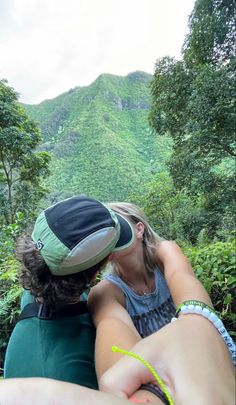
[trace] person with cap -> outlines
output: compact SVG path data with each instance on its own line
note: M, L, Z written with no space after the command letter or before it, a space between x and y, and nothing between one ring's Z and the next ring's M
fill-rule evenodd
M62 201L46 209L38 216L31 235L24 234L19 240L16 247L16 256L21 261L20 280L26 291L23 296L22 304L23 310L10 338L6 352L4 367L4 379L40 377L78 384L93 389L98 389L94 361L95 329L88 313L87 303L82 300L84 293L90 286L99 272L106 263L111 252L125 248L132 238L133 234L129 221L120 215L115 213L97 200L84 196L77 196ZM45 380L45 388L50 386L49 380ZM130 326L134 334L137 334L135 327ZM147 392L147 398L152 399L152 394ZM35 386L28 381L30 392L30 387ZM12 386L19 387L17 382Z
M151 227L143 211L132 203L111 203L106 205L117 214L129 221L132 233L127 244L119 247L112 253L103 280L93 287L89 295L89 309L97 328L96 343L96 368L100 389L105 389L109 391L109 381L113 382L109 392L118 393L120 384L124 389L122 393L129 392L128 384L133 388L136 381L144 381L143 377L135 380L135 365L132 372L121 373L125 363L119 369L120 373L115 373L116 378L106 378L104 384L104 374L119 360L122 355L116 352L111 352L111 346L118 346L129 351L139 340L162 330L163 327L169 324L175 315L177 307L187 300L196 300L213 311L213 306L208 294L193 272L190 264L176 243L171 241L166 241L159 237ZM186 336L189 329L194 331L196 324L203 320L196 319L195 315L187 317L189 321L169 327L172 332L186 329ZM145 383L142 388L155 394L165 404L170 403L159 386ZM189 377L188 369L183 360L182 377ZM149 351L148 337L147 342L139 343L145 354L144 346ZM199 362L191 363L191 367L199 373ZM209 356L205 360L209 359L209 365L214 364L213 358ZM152 348L153 356L149 353L149 357L154 358L157 354ZM174 333L166 333L174 340ZM211 370L208 366L209 376L211 380ZM170 351L171 347L167 345L166 352ZM195 354L202 356L195 348ZM133 333L133 325L135 325L136 333ZM206 336L208 332L208 325L206 325ZM192 333L193 342L196 342ZM179 359L178 352L175 357ZM129 384L133 378L133 384ZM209 386L209 390L213 387Z
M19 240L16 247L16 254L22 265L20 271L20 280L23 287L31 293L31 298L26 294L23 310L10 338L6 352L4 368L4 378L21 377L47 377L79 384L97 389L97 382L94 364L94 352L95 330L87 310L87 303L81 300L81 296L89 287L117 244L126 243L124 236L129 225L125 219L114 213L97 200L83 196L76 196L60 202L46 209L38 216L31 236L25 234Z

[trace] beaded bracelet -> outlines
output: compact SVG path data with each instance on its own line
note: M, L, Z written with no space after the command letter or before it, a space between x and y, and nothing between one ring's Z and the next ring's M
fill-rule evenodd
M213 308L204 303L200 301L192 300L185 301L177 307L175 317L178 317L179 314L191 314L189 313L201 315L208 319L217 329L224 340L232 357L233 364L236 366L236 349L233 340L227 331L223 323L220 319L216 313Z

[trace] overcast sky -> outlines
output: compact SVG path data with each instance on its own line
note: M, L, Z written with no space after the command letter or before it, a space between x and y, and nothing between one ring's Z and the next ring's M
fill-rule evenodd
M187 30L188 17L193 8L194 0L0 0L0 78L6 78L11 86L21 94L20 100L27 103L38 103L45 99L53 97L76 86L87 86L102 73L110 73L120 75L124 75L136 70L142 70L154 74L154 66L157 58L168 55L180 58L181 47Z

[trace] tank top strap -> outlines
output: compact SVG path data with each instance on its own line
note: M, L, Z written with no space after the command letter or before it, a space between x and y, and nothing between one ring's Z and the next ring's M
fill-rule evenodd
M109 281L115 285L120 289L121 289L129 301L138 303L143 302L143 299L144 295L139 295L134 292L118 275L109 273L103 276L103 279L105 279ZM155 278L155 288L153 292L148 294L145 294L145 297L146 301L149 297L153 302L153 298L158 296L163 292L159 290L166 290L166 283L164 277L160 271L158 266L154 272Z
M105 279L111 282L123 291L124 294L128 297L131 295L133 295L133 291L132 290L118 275L114 274L105 274L103 277L103 279Z
M155 278L155 291L141 295L136 294L117 274L106 274L102 277L115 285L123 292L125 296L126 308L136 328L142 337L145 337L158 330L166 324L170 322L175 313L175 307L172 299L164 276L157 266L154 272Z

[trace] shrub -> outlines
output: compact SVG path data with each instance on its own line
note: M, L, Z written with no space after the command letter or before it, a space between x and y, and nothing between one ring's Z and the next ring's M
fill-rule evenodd
M5 351L10 335L20 312L20 298L22 293L22 289L17 282L18 263L14 258L14 254L13 249L14 241L21 229L21 222L24 218L18 215L18 222L14 224L6 226L3 225L0 232L0 371L2 371Z
M235 256L236 238L227 242L217 242L204 246L188 247L183 249L186 255L187 255L193 267L195 273L199 279L203 284L211 297L214 307L219 314L226 327L232 336L236 336L236 258Z

